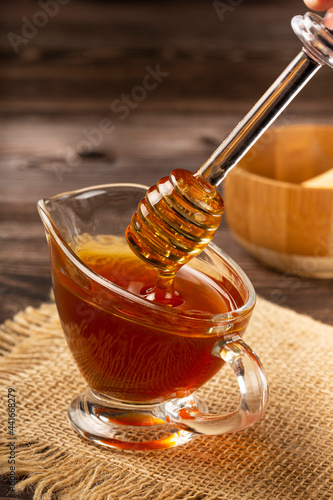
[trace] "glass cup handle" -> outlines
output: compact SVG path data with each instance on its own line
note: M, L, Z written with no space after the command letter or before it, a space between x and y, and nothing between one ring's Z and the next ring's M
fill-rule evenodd
M221 416L202 412L199 409L196 405L193 396L179 400L174 400L165 404L165 420L179 428L200 434L212 435L228 433L238 431L253 424L261 419L265 412L268 396L268 390L267 381L260 360L248 345L237 335L227 340L217 344L217 352L221 357L231 368L236 376L239 385L241 396L238 410Z

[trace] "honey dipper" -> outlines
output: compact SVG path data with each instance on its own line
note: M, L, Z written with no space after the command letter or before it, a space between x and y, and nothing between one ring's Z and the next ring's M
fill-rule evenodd
M303 16L297 16L292 19L292 28L303 44L301 51L243 119L195 174L179 169L172 171L169 177L165 177L147 191L145 198L141 201L126 231L126 237L129 245L136 255L158 268L164 274L173 274L183 265L200 252L212 239L220 223L224 208L224 203L216 188L228 173L239 161L319 69L325 64L333 68L333 32L326 27L318 15L308 13Z

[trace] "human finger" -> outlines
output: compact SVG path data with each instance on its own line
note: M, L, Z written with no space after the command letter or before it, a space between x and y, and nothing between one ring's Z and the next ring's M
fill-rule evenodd
M332 6L333 8L333 0L304 0L305 4L311 9L317 11L324 11L330 9Z

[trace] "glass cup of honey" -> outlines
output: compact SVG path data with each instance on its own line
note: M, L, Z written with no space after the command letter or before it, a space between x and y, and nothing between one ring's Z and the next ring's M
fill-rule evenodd
M158 271L135 255L130 249L125 238L126 227L148 187L135 184L110 184L69 192L38 202L38 209L45 228L49 247L54 294L62 327L71 353L88 387L70 403L68 413L70 423L79 434L99 444L127 450L147 450L167 448L188 442L198 434L214 435L241 430L261 420L267 404L267 382L259 359L242 339L255 305L255 293L251 282L235 262L212 243L176 273L170 291L161 298L156 287ZM229 365L236 377L241 392L238 409L223 415L209 414L206 403L195 392L220 371L224 365ZM221 385L220 396L223 400L224 389Z

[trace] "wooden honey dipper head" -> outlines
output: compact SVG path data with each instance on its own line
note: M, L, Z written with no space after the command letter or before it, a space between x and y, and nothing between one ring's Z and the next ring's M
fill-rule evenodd
M162 178L157 184L148 190L144 199L139 203L137 211L133 216L131 222L126 231L126 237L130 247L137 256L153 265L165 273L173 274L183 265L200 252L212 239L220 223L224 208L224 203L216 188L203 179L198 173L194 174L186 170L176 169L167 177Z

